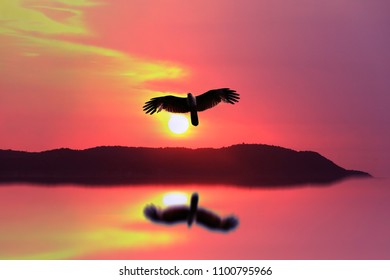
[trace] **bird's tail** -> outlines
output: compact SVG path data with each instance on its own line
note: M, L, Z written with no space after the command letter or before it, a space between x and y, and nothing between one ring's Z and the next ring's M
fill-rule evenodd
M197 126L199 124L198 115L196 109L192 109L194 110L191 110L191 122L193 126Z

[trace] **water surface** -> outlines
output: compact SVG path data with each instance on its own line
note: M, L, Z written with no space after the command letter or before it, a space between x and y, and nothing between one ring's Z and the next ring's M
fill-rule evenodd
M305 186L293 188L247 188L228 186L189 185L185 186L156 186L86 187L70 185L56 186L19 185L1 185L0 190L0 259L390 259L390 218L390 181L383 179L360 179L344 181L330 186ZM164 207L164 197L171 192L178 192L190 196L194 190L200 194L200 206L211 209L222 216L232 214L236 215L240 221L238 228L228 233L215 232L196 225L189 228L184 224L169 226L152 223L143 216L143 207L150 203Z

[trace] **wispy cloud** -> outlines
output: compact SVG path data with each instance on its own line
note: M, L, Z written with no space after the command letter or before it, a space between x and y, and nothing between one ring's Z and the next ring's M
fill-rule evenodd
M35 145L45 147L72 146L67 140L79 142L100 139L101 143L106 143L102 139L109 134L107 130L113 128L116 132L110 133L117 135L116 142L123 138L122 133L130 130L139 124L139 119L144 115L141 109L143 100L150 96L150 83L154 81L175 80L185 76L187 72L180 66L173 62L142 57L114 47L110 41L116 34L111 37L101 33L96 28L95 19L87 14L94 8L96 13L104 12L104 3L86 0L13 0L0 2L0 134L10 136L0 139L0 146L23 149L18 143L25 141L26 146Z
M87 56L101 62L108 67L95 67L91 67L89 71L113 75L135 82L141 82L156 79L168 79L177 78L185 74L184 70L167 62L152 61L140 58L117 50L82 42L78 38L84 39L99 36L87 24L85 18L86 9L103 4L95 1L82 0L74 1L67 0L45 1L26 1L16 0L14 1L1 1L0 6L0 36L5 44L3 53L25 57L49 56L53 61L57 58L83 59ZM85 69L85 64L79 66ZM57 65L59 69L63 65Z
M92 6L94 2L86 1L73 1L76 3L69 3L72 1L29 1L16 0L12 1L2 1L0 4L0 34L19 35L25 32L32 33L39 35L83 34L87 34L88 30L83 21L83 11L81 7L82 2L86 6Z

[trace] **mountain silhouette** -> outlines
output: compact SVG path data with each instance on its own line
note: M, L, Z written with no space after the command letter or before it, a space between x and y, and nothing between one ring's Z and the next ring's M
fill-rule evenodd
M259 186L292 185L311 183L317 184L330 183L351 176L371 176L364 172L344 169L316 152L308 151L296 151L280 147L257 144L241 144L216 149L212 148L200 148L196 149L180 148L154 148L110 146L97 147L83 150L59 149L40 152L27 152L7 150L0 150L0 182L4 183L15 182L52 183L103 184L225 184Z

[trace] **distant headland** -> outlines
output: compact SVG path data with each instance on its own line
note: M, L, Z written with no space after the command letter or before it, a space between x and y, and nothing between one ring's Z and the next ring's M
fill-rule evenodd
M39 152L27 152L8 150L0 150L0 183L21 182L53 184L72 183L90 185L133 184L223 184L254 186L274 186L308 184L328 184L352 176L370 177L370 174L360 171L344 169L318 153L310 151L297 151L281 147L258 144L240 144L227 147L217 148L200 148L196 149L182 148L159 148L104 146L81 150L61 149Z

